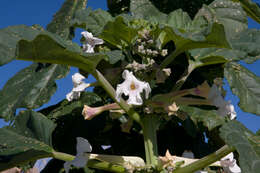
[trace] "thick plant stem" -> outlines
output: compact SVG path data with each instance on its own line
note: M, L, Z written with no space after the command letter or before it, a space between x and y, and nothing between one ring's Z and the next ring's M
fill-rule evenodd
M119 102L115 99L115 95L116 95L114 88L111 85L105 78L97 69L94 74L93 72L92 75L99 81L101 85L114 101L118 103L118 104L131 118L137 122L142 126L142 124L141 120L140 115L131 108L131 106L126 103L122 98L120 102Z
M158 118L154 115L147 115L142 119L143 121L143 128L144 144L145 148L146 164L149 165L157 165L158 163L158 155L157 140L157 136L156 132L158 127Z
M121 173L125 172L125 168L124 167L120 165L116 165L105 161L101 161L93 159L89 159L88 164L87 162L87 167L94 168L96 168L100 170L105 170L111 172ZM60 152L53 151L52 153L52 157L53 157L60 160L67 161L72 161L75 157L72 155Z
M198 170L200 170L219 160L223 157L232 152L236 150L234 149L236 148L226 145L224 146L215 152L207 156L203 157L203 158L188 165L184 167L178 169L172 172L175 173L192 173Z

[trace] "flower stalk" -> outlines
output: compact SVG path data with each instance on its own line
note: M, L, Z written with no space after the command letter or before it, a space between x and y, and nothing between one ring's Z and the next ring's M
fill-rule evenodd
M158 151L157 140L157 136L156 132L158 127L158 117L155 115L148 115L150 116L146 116L142 119L143 123L143 132L145 149L146 163L148 165L152 165L154 166L158 164Z
M219 160L228 154L236 150L234 149L236 148L226 145L221 148L213 153L200 159L199 160L192 163L184 167L178 169L172 172L175 173L191 173L204 168Z

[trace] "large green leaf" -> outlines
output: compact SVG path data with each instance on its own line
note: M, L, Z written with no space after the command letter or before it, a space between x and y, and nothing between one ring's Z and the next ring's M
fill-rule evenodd
M246 11L247 15L259 23L260 23L260 10L259 5L258 5L254 2L251 0L233 0L231 1L239 2L241 3L244 10Z
M56 125L50 120L40 113L32 112L34 111L23 111L17 116L13 125L12 126L4 127L0 129L0 171L16 166L27 163L29 161L33 161L39 158L48 157L52 156L53 150L51 146L51 136L53 131Z
M111 44L121 49L131 44L133 40L136 36L137 35L137 31L134 29L128 26L124 21L123 17L119 16L112 22L108 22L105 26L103 31L99 37Z
M16 44L22 39L33 40L40 31L36 28L23 25L18 25L16 26L11 26L0 30L0 65L3 65L13 60L15 57Z
M30 41L26 40L21 40L18 44L17 55L17 59L48 63L52 63L59 64L69 65L81 68L88 72L92 72L101 59L103 59L103 54L97 53L90 54L84 53L78 45L69 41L65 41L59 37L54 35L44 33L37 36L34 40Z
M99 35L102 31L107 22L113 20L113 18L109 13L105 11L100 9L93 11L89 8L85 9L87 10L78 10L75 15L74 19L72 20L72 24L77 27L80 27L89 31L96 35Z
M225 66L225 70L224 74L230 86L233 93L234 94L238 96L240 100L239 104L238 104L243 111L248 112L255 114L260 115L260 87L259 89L260 83L260 78L248 70L244 67L236 63L229 63Z
M173 61L175 57L176 57L181 53L188 50L199 48L207 48L212 47L225 48L229 48L229 45L226 39L223 25L218 24L216 23L212 23L214 24L210 27L208 32L203 31L199 32L194 32L194 33L182 31L168 27L165 27L164 30L165 34L164 37L165 39L174 41L176 48L176 50L171 54L162 62L161 67L162 68L166 67L169 64Z
M231 41L232 48L240 51L244 52L245 55L240 58L242 60L246 62L247 63L252 63L260 59L260 30L254 29L248 29L244 31L235 36Z
M139 18L147 20L154 22L166 23L167 19L167 15L161 12L148 0L131 0L130 5L130 11L132 15L136 18Z
M209 21L212 22L216 22L224 25L226 35L229 39L233 37L243 30L247 29L247 18L246 14L243 10L239 3L232 2L231 0L215 0L208 6L204 5L203 7L198 13L195 18L203 16L204 17Z
M74 17L77 10L85 9L87 1L88 0L66 0L63 4L59 11L54 15L52 22L47 25L47 30L60 36L65 39L72 39L74 35L74 33L70 32L74 29L72 28L71 27L71 21L73 17Z
M214 110L206 110L195 107L189 106L182 106L180 107L181 111L186 112L189 117L193 120L195 124L201 123L210 130L214 129L216 127L221 125L225 122L225 118L218 115L216 111Z
M243 173L258 173L260 169L260 137L255 135L240 123L236 121L230 121L230 122L224 125L220 128L220 135L223 140L230 146L234 146L239 154L239 163Z
M22 70L9 80L4 87L0 92L0 117L5 119L7 121L13 118L16 112L16 108L27 108L32 109L37 108L41 106L45 103L49 101L50 97L55 93L56 89L56 85L55 80L59 79L65 76L68 71L68 67L61 66L55 65L44 65L35 63L30 66Z

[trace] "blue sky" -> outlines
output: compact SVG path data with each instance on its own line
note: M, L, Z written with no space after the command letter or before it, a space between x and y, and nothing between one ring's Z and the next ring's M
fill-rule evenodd
M0 29L11 25L15 25L24 24L28 25L39 24L44 27L49 23L52 19L53 14L60 8L64 0L24 0L26 1L18 0L1 0L0 13ZM260 129L260 116L242 112L237 105L239 101L237 97L232 94L228 87L225 87L228 91L226 99L231 100L234 105L238 115L237 119L254 132ZM47 104L42 106L45 107L55 104L64 99L66 95L72 89L71 75L75 73L77 70L76 68L72 68L70 74L66 77L57 81L58 88L55 94ZM19 71L24 68L31 64L31 62L21 61L16 60L6 65L0 67L0 88L2 88L7 81L9 79ZM94 9L101 8L106 10L106 0L88 0L88 5ZM246 67L252 71L258 76L260 76L260 61L257 61L256 63L248 65L249 64L242 64ZM256 28L260 29L260 25L253 21L254 20L249 19L249 28ZM73 40L79 43L80 34L80 30L77 31L77 37ZM6 124L0 118L0 127ZM93 81L93 77L92 79L88 79L89 81Z

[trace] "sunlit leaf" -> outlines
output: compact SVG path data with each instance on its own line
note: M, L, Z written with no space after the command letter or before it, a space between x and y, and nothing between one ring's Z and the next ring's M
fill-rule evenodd
M233 93L239 97L240 101L238 105L243 111L253 113L259 115L260 115L260 105L259 107L260 101L260 87L259 89L260 83L260 78L250 71L244 67L236 63L230 63L226 65L224 74L230 86Z

